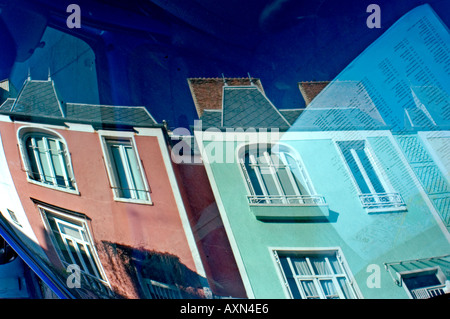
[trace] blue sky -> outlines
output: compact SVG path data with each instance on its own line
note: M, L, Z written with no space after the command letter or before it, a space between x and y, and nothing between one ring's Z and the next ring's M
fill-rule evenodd
M378 1L352 0L343 1L327 0L316 1L276 0L225 1L199 0L161 1L157 0L141 1L134 0L124 1L77 1L81 9L81 29L68 29L66 25L66 6L74 1L26 0L14 0L15 10L2 9L0 31L10 30L13 42L6 32L0 32L0 37L4 44L15 42L18 52L22 54L22 61L17 61L13 69L8 61L14 57L13 50L3 50L0 68L5 75L13 70L16 83L20 86L26 76L26 68L34 69L33 78L46 78L49 66L59 65L53 59L64 59L76 62L65 73L60 71L55 80L63 100L74 102L146 106L158 121L167 120L171 127L188 126L197 117L186 79L192 77L243 77L251 76L261 78L267 96L279 108L291 108L304 107L304 102L296 84L301 81L331 80L404 14L418 5L429 3L446 25L450 25L450 0L421 1L417 0ZM34 50L34 58L24 59L27 47L43 35L42 20L47 26L77 37L89 44L95 57L95 72L87 65L93 62L85 57L79 60L80 52L76 50L63 56L39 53L51 48L50 41ZM381 29L368 28L366 7L372 3L379 4L381 11ZM97 79L98 94L82 85L91 82L94 75ZM40 54L46 57L45 62L35 56ZM20 28L17 22L31 24ZM28 15L24 20L22 14ZM26 30L21 33L15 30Z

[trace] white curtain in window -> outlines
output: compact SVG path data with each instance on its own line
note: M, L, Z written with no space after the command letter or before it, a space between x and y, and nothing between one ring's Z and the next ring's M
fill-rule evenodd
M327 298L338 298L338 294L332 280L320 280L322 290L324 294Z
M307 298L319 298L319 294L318 293L315 285L313 280L301 280L301 284L304 292L305 292Z
M314 273L317 275L327 275L331 274L331 272L326 262L325 258L312 257L310 260L314 270Z
M306 276L311 275L311 271L307 263L306 258L291 258L291 260L298 275Z

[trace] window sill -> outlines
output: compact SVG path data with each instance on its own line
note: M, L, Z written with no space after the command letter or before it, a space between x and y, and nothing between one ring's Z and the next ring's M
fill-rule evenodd
M327 220L329 217L329 206L325 202L324 198L321 196L308 197L308 199L303 202L283 199L284 202L281 202L278 197L277 202L272 198L270 203L259 201L255 202L255 196L249 196L249 205L250 209L257 219L263 221L300 221L323 220Z
M407 211L407 207L405 206L401 206L403 207L394 207L376 208L365 208L366 212L369 214L384 213L388 213L403 212Z
M114 197L114 201L125 203L133 204L137 204L148 205L153 206L153 202L152 201L140 200L136 199L120 198Z
M44 187L49 189L71 194L76 195L80 195L80 194L77 188L73 189L69 189L52 185L27 178L27 180L29 183Z

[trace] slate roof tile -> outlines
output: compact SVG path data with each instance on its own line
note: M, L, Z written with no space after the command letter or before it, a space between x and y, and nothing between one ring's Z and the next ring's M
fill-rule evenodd
M223 117L222 121L224 127L244 127L267 128L282 128L289 127L289 123L271 103L267 98L256 86L235 87L225 86L224 88L223 107Z
M140 106L119 106L67 103L63 104L59 102L57 94L52 81L37 81L28 79L23 86L21 91L16 99L7 99L0 107L0 113L7 114L15 114L33 117L40 117L52 119L62 119L68 122L72 121L90 124L129 125L130 126L150 126L157 123L144 107Z
M194 102L198 116L201 117L205 109L213 109L218 110L222 109L223 87L225 83L229 86L247 86L253 84L260 88L263 91L262 85L259 79L255 78L250 79L248 78L189 78L188 83Z
M304 110L305 109L279 109L280 112L289 123L291 125L293 125L295 122L297 120Z

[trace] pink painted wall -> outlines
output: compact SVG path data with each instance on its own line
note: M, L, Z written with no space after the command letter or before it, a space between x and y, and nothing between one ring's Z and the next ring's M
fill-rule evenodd
M180 262L195 272L195 265L182 224L167 172L156 137L135 136L135 140L151 192L152 205L119 202L114 200L108 177L98 134L94 133L55 129L65 140L70 153L75 178L80 194L78 195L56 190L28 182L18 145L17 132L22 124L0 122L0 133L2 137L6 156L14 182L26 213L39 242L47 253L50 259L56 262L54 252L44 231L43 223L37 208L30 198L34 198L49 204L84 214L91 219L89 227L97 247L99 256L110 283L125 297L134 298L138 295L130 279L124 278L123 269L119 270L100 248L102 241L110 242L165 253L169 253L179 257Z

